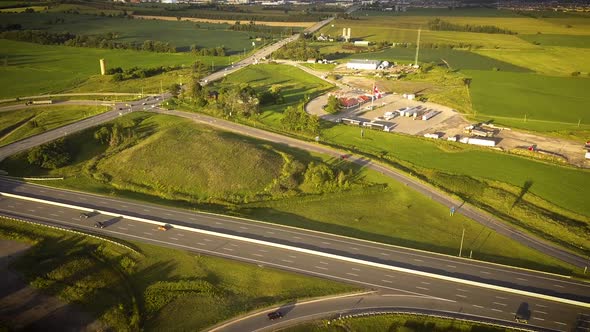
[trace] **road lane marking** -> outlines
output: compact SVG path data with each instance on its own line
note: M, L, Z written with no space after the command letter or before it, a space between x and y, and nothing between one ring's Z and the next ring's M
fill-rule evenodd
M189 220L196 221L197 221L197 219L192 217L189 217Z
M169 239L177 241L180 239L173 237L169 237Z
M7 205L7 207L11 208L15 208L15 206L13 205Z
M288 263L293 263L293 261L292 260L288 260L282 259L281 261Z
M270 231L266 231L266 233L271 234L276 234L274 232Z
M419 259L413 259L414 261L419 262L423 262L423 260Z
M71 218L71 220L77 221L81 220L78 218Z
M247 227L241 226L238 228L247 230L249 228Z
M238 247L238 245L236 244L230 243L229 245L233 247Z
M472 306L483 309L484 307L479 305L475 305L475 304Z
M493 308L490 310L498 312L504 312L502 310Z
M384 252L380 253L380 255L386 256L390 256L389 255L388 253L382 253Z
M224 249L222 250L232 251L235 249L225 247L221 249Z
M207 238L202 239L207 242L212 242L212 240Z
M498 305L503 306L507 306L507 304L498 302L494 302L492 303Z
M536 304L534 305L542 308L547 308L547 306L539 304Z
M429 288L422 287L420 286L416 286L415 288L423 290L429 290Z
M296 256L292 255L288 255L289 258L294 258L292 259L298 258Z
M150 235L154 235L152 233L148 232L143 232L143 234Z
M135 227L136 225L131 223L127 225L130 226Z
M430 285L430 283L429 282L425 282L423 281L419 283L422 283L420 284Z
M313 267L319 269L324 270L328 270L328 268L318 266L315 266Z
M490 275L492 273L485 271L481 271L482 274L485 274Z
M469 291L464 289L458 288L457 287L457 291L464 292L469 292Z
M129 208L128 207L127 205L121 205L121 207L125 208Z
M254 253L251 255L259 257L265 257L263 255Z
M302 238L297 236L294 236L293 238L298 240L302 240Z
M454 265L446 265L447 267L452 268L456 268L456 266Z
M393 278L397 278L395 276L386 274L385 276L388 277Z
M40 193L46 193L46 191L44 190L39 190Z
M547 314L547 312L535 310L534 312L536 313L543 314Z
M554 284L553 286L560 288L564 288L565 287L560 285Z
M357 250L355 251L361 250L359 248L355 247L351 247L352 250Z
M388 283L393 283L393 281L383 279L380 281Z
M350 273L346 273L346 274L351 276L358 277L358 274Z
M528 279L522 278L516 278L517 280L524 281L528 281Z
M533 317L533 319L537 320L544 321L545 319L537 317Z
M181 236L185 236L185 235L181 233L177 233L176 235Z
M269 251L262 249L258 249L259 252L262 252L267 253Z
M58 217L58 215L56 214L52 214L54 213L50 214L50 216Z
M554 321L554 323L565 326L568 325L566 323Z
M142 210L145 212L149 212L151 210L145 209Z
M121 227L116 227L119 229L124 230L129 230L127 228Z
M205 243L197 242L195 242L199 245L206 246L206 244Z
M174 216L172 214L168 213L164 213L164 215L169 216Z
M357 271L362 271L358 268L352 268L352 270Z
M223 225L223 223L219 222L215 222L216 225Z
M329 245L332 243L328 242L320 242L325 245Z
M467 296L460 294L455 294L455 296L463 298L466 298Z
M508 298L500 296L495 296L495 298L504 300Z
M79 199L83 201L87 201L87 199L83 197L79 197Z
M319 261L320 264L328 265L330 263L327 262Z

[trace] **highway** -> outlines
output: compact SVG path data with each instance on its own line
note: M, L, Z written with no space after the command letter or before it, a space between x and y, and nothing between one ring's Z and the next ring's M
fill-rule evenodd
M0 200L0 211L6 215L95 232L111 236L168 246L257 264L263 268L267 266L356 284L379 292L379 306L412 306L412 299L418 298L432 304L426 307L450 312L455 314L483 316L506 322L511 322L518 307L526 303L531 310L530 325L553 330L569 330L578 324L580 315L589 314L588 308L486 288L361 264L253 243L177 229L158 231L155 225L123 218L96 214L85 220L79 218L80 210L61 207L2 196ZM580 300L585 303L590 302L590 285L567 278L401 248L265 223L223 216L198 213L135 202L20 183L12 180L1 179L0 191L29 196L101 210L142 217L167 223L285 244L354 258L394 266L398 265L494 284ZM240 331L240 324L269 324L253 318L229 325L228 330ZM92 224L100 220L108 226L104 229L95 229ZM290 314L294 319L300 316Z

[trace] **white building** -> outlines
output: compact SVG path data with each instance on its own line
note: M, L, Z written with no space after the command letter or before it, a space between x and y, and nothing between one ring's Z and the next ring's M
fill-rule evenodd
M371 70L376 70L380 64L382 62L378 60L365 60L351 59L347 64L347 69Z

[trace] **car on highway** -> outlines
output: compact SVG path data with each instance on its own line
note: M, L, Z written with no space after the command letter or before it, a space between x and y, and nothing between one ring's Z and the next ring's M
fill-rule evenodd
M267 314L268 319L270 320L274 320L279 319L283 317L283 314L279 311L275 311Z
M173 227L169 224L164 224L166 225L162 225L158 226L158 230L162 231L166 231L170 229L171 228Z
M102 229L106 227L106 225L102 222L96 222L94 225L95 228L99 228Z
M80 212L79 218L82 219L86 219L90 217L90 214L88 213L82 212L81 214Z
M524 302L519 305L519 307L515 314L515 320L518 324L519 323L527 324L529 319L530 319L531 314L531 310L529 308L529 304L525 302Z

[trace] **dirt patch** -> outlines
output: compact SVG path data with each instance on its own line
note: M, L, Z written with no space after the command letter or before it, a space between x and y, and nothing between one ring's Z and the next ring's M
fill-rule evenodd
M20 274L10 268L10 263L26 252L30 246L20 242L0 239L0 317L1 325L15 330L38 331L101 331L110 330L106 326L78 308L55 297L45 295L27 284Z

